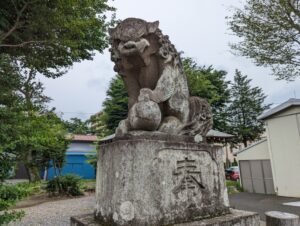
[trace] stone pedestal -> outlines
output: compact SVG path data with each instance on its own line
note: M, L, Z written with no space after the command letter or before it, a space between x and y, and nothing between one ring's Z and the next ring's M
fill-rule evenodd
M298 226L299 218L299 216L294 214L287 213L278 211L270 211L265 213L266 217L266 226Z
M259 215L256 213L244 211L236 210L231 210L229 214L224 215L217 217L200 220L198 220L191 222L176 224L172 226L260 226ZM98 222L94 216L94 214L87 214L83 215L74 217L71 218L71 226L106 226L109 224L102 224Z
M134 226L151 225L167 225L220 216L229 213L229 206L225 182L224 169L221 148L208 145L190 142L181 136L168 136L160 139L155 136L137 136L130 138L118 138L111 143L100 146L97 174L96 203L95 215L97 220L105 225L130 225Z

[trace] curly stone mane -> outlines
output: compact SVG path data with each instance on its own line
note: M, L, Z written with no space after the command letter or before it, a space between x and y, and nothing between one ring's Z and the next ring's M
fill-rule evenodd
M177 66L181 69L182 69L182 65L180 55L173 44L171 42L168 35L163 35L161 30L159 29L158 28L154 34L158 37L158 41L160 45L159 54L162 58L166 59L165 63L168 63L170 62L174 65L172 66Z

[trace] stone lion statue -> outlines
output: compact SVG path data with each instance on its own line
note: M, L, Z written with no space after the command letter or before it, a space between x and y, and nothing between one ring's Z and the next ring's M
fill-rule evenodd
M186 76L184 72L179 53L176 51L175 47L170 41L168 35L163 35L161 30L158 27L160 22L147 22L141 19L133 18L128 18L119 23L115 28L109 30L111 47L111 60L115 63L114 70L120 74L123 79L129 98L129 107L128 118L120 122L115 135L120 136L134 130L151 131L158 131L169 134L178 135L188 135L193 136L199 134L204 137L212 126L212 118L211 107L205 100L198 97L190 97Z

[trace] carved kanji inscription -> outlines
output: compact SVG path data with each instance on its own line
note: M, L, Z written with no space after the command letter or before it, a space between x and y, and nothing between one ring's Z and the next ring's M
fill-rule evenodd
M177 184L173 190L173 193L176 194L183 190L187 190L191 189L193 190L198 188L201 189L205 189L205 187L202 182L201 176L201 172L197 167L196 161L187 157L186 157L182 160L177 161L177 163L176 170L173 172L173 176L177 177L176 178Z

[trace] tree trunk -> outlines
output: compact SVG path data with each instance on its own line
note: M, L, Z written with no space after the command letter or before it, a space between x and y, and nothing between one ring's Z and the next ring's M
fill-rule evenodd
M30 182L34 182L39 181L41 180L39 171L37 167L32 164L32 159L33 161L32 155L32 151L29 151L26 157L25 164L24 164L27 171L27 172L29 179Z
M31 165L31 163L25 163L25 165L29 179L30 182L34 182L39 181L41 180L38 168L34 166Z
M225 147L226 157L226 168L229 168L230 166L230 161L228 155L228 147L227 142Z

